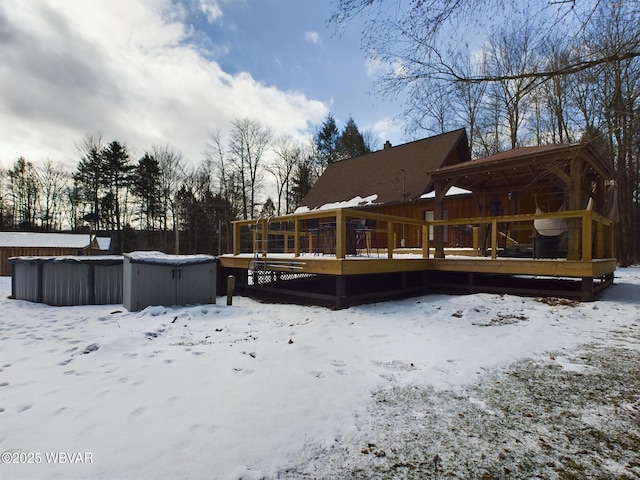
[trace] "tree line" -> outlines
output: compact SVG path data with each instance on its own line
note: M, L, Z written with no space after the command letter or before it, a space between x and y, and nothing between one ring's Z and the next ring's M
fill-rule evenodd
M361 133L351 116L341 131L330 113L320 128L305 141L298 141L288 136L274 137L270 129L257 120L246 118L234 120L227 139L218 131L209 134L202 159L198 165L189 165L180 152L170 145L154 145L136 159L125 144L116 140L105 142L100 134L87 134L77 145L79 160L74 170L70 171L61 164L48 160L37 165L21 156L8 169L0 169L0 231L86 232L90 227L88 220L94 215L96 220L92 226L97 232L112 236L114 252L153 248L167 252L220 254L231 250L232 234L230 225L233 220L285 214L294 211L326 166L330 163L372 151L374 139L368 132Z

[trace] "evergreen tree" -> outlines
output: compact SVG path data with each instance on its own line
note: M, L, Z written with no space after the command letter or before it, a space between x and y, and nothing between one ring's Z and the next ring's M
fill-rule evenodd
M349 117L342 132L336 141L336 146L337 154L339 159L345 159L365 154L371 152L371 150L365 141L364 137L360 132L355 122L352 117Z
M116 141L113 141L103 149L101 153L102 161L102 178L107 188L110 203L112 207L111 214L110 223L115 226L117 232L122 231L122 196L123 190L127 189L131 184L132 180L132 172L135 167L130 164L130 158L126 148Z
M156 223L160 213L160 168L158 160L153 156L146 152L136 165L132 185L134 194L138 197L141 203L140 208L141 217L144 217L147 229L155 231Z
M81 216L85 213L100 213L100 196L103 190L102 165L102 159L101 152L103 148L102 139L100 134L87 134L78 145L77 148L81 155L81 159L77 166L76 171L72 176L73 177L75 190L73 198L80 203L74 205L75 214L79 214ZM87 204L91 206L89 212L83 212L85 207L82 203ZM72 224L76 224L77 216L72 219Z
M299 163L296 169L293 180L293 185L290 192L290 204L300 206L302 200L307 194L313 185L315 179L311 162L308 161Z
M329 114L321 127L315 135L314 140L317 152L319 162L322 170L329 164L338 160L338 152L337 143L340 135L334 117L330 114Z
M268 197L264 204L263 204L260 216L263 218L273 217L276 213L276 208L274 203L271 197Z

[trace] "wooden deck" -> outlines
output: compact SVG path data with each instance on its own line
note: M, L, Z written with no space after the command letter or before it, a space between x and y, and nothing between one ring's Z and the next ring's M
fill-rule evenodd
M617 261L613 258L584 261L580 260L546 259L501 258L493 260L485 257L469 257L427 258L413 257L401 258L397 256L391 259L383 258L357 257L340 259L333 257L314 257L308 254L300 257L292 257L276 254L256 258L250 255L229 255L219 257L221 265L227 268L253 270L266 270L280 272L290 272L325 275L359 275L416 271L442 271L518 275L548 276L582 278L586 277L597 278L615 272Z
M559 286L555 294L559 296L573 296L592 301L599 290L611 284L617 263L612 254L612 223L589 210L535 215L523 215L432 221L422 221L378 214L356 209L339 209L267 219L235 222L234 239L234 253L221 256L219 260L222 267L238 272L243 271L254 276L253 282L247 278L246 286L249 290L274 289L311 298L322 296L335 300L335 306L341 307L348 296L349 284L354 279L375 279L382 289L359 294L376 297L390 290L397 294L412 288L405 278L412 278L415 291L428 291L439 284L454 287L457 282L465 290L482 290L480 278L502 278L503 282L493 282L495 291L527 293L527 286L513 287L509 282L514 276L530 278L531 292L542 290L534 283L535 278L572 280L579 287L571 286L568 294ZM566 258L504 258L515 241L509 235L500 233L499 225L519 226L531 224L537 218L551 218L562 216L571 227L566 239ZM289 288L294 281L311 277L332 278L336 288L319 295L314 287L303 290ZM469 245L445 246L445 229L473 225L473 236ZM398 235L405 228L422 229L422 244L401 248ZM362 219L375 220L375 227L360 231L349 226ZM320 219L328 228L323 232L321 228L306 229L305 222L310 219ZM385 291L384 284L392 282L401 284ZM544 289L545 294L554 294L554 287ZM460 274L454 282L448 274Z

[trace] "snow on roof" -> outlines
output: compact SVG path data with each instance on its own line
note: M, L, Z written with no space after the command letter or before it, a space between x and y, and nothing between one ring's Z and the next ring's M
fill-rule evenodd
M449 189L445 195L446 196L464 195L473 193L471 191L461 188L453 186ZM435 198L435 190L432 191L427 193L421 196L420 198L423 199Z
M377 204L393 204L413 201L429 189L432 183L431 173L446 165L451 165L471 160L466 132L464 128L354 157L329 164L300 204L313 209L329 203L345 201L357 195L364 197L374 192L378 195Z
M12 264L19 263L25 264L42 263L89 263L106 265L111 264L122 264L123 258L122 256L114 255L102 255L80 256L72 256L26 256L12 257L8 259L8 262Z
M135 252L125 253L124 257L128 258L131 263L138 263L179 266L184 265L204 263L210 263L215 261L215 256L201 254L193 255L172 255L157 251L137 251Z
M72 248L81 249L89 246L89 234L83 234L45 233L27 232L0 232L0 247L15 247L26 248L30 247L35 248Z
M309 207L305 206L301 206L296 209L294 213L296 214L319 210L328 210L340 208L359 207L366 206L374 204L378 197L377 193L364 198L357 196L347 201L328 203L314 209L310 209Z
M100 250L107 251L110 249L111 243L111 238L109 237L96 237L99 247Z

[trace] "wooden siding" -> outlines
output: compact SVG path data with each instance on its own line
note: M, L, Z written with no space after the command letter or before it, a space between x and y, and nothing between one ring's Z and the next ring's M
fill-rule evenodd
M451 220L486 216L517 215L534 214L538 205L545 213L558 211L562 205L562 194L556 194L551 190L542 190L534 194L527 192L495 194L483 201L486 203L485 212L482 211L481 204L482 200L478 196L471 194L446 197L443 202L444 220ZM435 199L424 199L418 201L389 205L369 207L365 210L377 213L415 219L424 220L426 212L435 210ZM444 246L450 248L471 246L472 239L470 226L448 226ZM519 243L531 243L531 238L537 234L532 224L524 225L500 224L500 232ZM405 238L405 248L422 248L422 235L419 229L397 226L393 233L396 238L396 248L401 248L401 239ZM386 237L377 242L386 245ZM500 205L499 211L495 211L495 205ZM491 205L495 201L493 210Z

